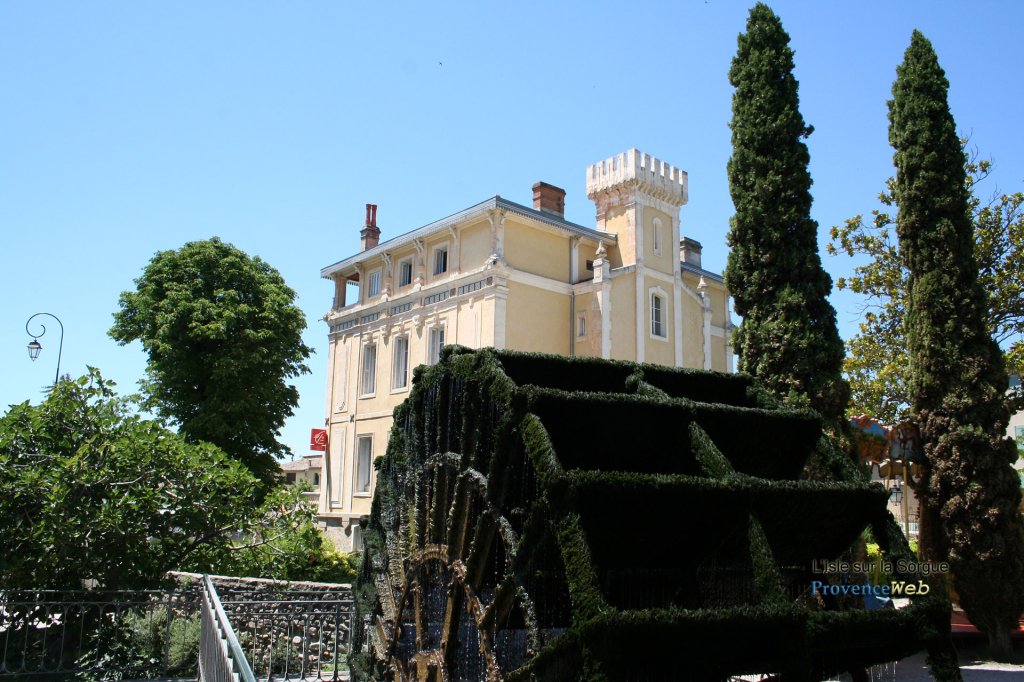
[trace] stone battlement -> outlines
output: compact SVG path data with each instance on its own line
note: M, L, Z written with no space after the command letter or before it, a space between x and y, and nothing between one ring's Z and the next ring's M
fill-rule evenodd
M688 199L688 177L686 172L678 168L634 148L587 167L587 197L594 201L600 193L628 183L638 187L656 197L678 206L685 204Z

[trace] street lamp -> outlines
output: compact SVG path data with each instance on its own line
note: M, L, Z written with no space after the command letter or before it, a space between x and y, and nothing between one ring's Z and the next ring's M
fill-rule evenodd
M904 493L902 489L901 481L897 476L890 489L890 497L898 506L904 497Z
M39 323L41 331L38 335L31 332L29 326L33 319L41 315L49 316L55 320L60 327L61 334L60 336L56 375L55 373L54 387L57 383L60 375L60 363L62 354L62 350L64 330L62 323L55 315L45 312L41 312L33 315L26 321L26 331L33 340L27 344L27 347L31 360L35 361L41 353L42 345L37 340L45 334L46 328L41 322Z

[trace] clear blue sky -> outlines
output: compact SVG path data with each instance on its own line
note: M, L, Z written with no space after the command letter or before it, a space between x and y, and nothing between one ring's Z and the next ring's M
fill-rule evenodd
M567 218L591 226L595 211L583 192L585 166L634 146L689 171L690 203L682 209L683 232L703 242L705 267L721 271L731 207L726 176L732 91L725 77L750 4L725 0L630 3L449 2L0 2L0 407L28 399L37 402L54 374L58 338L53 326L42 339L44 354L33 364L26 354L25 320L38 310L57 314L66 326L62 371L79 375L91 364L132 392L146 365L140 343L121 348L106 336L117 301L155 252L216 235L273 264L296 291L309 322L305 341L317 350L311 374L297 381L302 403L282 435L298 454L307 453L308 431L324 422L327 329L320 319L331 303L332 287L318 276L320 268L356 252L365 203L375 203L385 239L494 196L530 204L532 183L542 179L567 189ZM816 217L823 245L829 226L872 208L891 167L885 108L894 74L915 27L930 37L951 82L951 106L958 125L997 166L989 190L1019 191L1023 185L1024 3L1015 1L771 2L793 40L804 118L817 129L810 139ZM859 306L853 297L833 295L845 338L855 333ZM847 260L822 256L834 278L849 271Z

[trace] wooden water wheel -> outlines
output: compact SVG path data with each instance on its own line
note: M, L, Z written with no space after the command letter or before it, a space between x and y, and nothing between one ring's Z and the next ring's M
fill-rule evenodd
M810 680L899 658L928 645L934 655L943 656L941 598L923 598L904 611L875 612L809 595L813 560L842 556L869 526L892 557L907 549L886 513L885 491L858 480L846 460L822 439L816 414L783 408L748 377L609 361L448 347L437 366L417 369L413 394L396 412L387 454L380 462L373 508L364 537L366 554L358 586L352 669L358 679L423 680L712 680L749 672ZM810 459L827 480L805 481L803 473Z

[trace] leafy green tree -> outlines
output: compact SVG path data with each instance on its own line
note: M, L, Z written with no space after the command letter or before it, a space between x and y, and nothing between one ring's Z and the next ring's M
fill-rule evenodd
M357 576L354 556L338 552L316 526L316 507L302 494L308 489L297 485L278 486L265 499L256 517L260 521L246 528L244 541L235 544L217 564L216 572L221 574L290 580L329 582L350 582Z
M1001 352L987 330L987 296L979 281L964 155L947 102L948 82L930 43L920 32L915 31L898 71L889 108L889 136L897 171L892 193L899 210L896 221L900 252L909 271L905 303L910 411L920 430L925 460L924 473L915 487L921 501L920 547L928 559L949 559L960 603L973 623L988 636L995 655L1009 654L1010 636L1024 607L1024 529L1019 511L1021 497L1019 481L1010 464L1016 456L1014 441L1004 436L1009 416L1004 401L1007 382Z
M890 424L906 419L909 415L905 310L908 273L896 240L891 209L895 204L893 193L894 179L890 178L879 198L885 208L872 211L870 221L859 215L832 229L829 251L833 255L842 252L851 257L867 256L869 262L855 267L853 276L839 279L836 286L866 296L867 302L859 333L847 343L845 370L851 386L851 413L868 414ZM986 319L990 335L1005 349L1004 356L1008 372L1019 375L1024 372L1024 193L1002 194L982 203L973 191L991 173L991 162L971 159L964 168L971 191L970 203L980 284L989 293Z
M181 249L157 253L136 282L136 290L123 292L110 335L123 345L140 339L149 358L144 391L158 414L177 423L180 432L191 442L209 441L243 463L265 482L280 472L274 456L289 452L277 439L283 424L298 403L298 391L285 380L309 371L304 362L312 352L301 340L306 318L294 302L295 294L271 266L214 237L210 240L186 243Z
M0 583L8 587L70 589L82 588L82 580L93 580L108 589L127 589L153 586L167 570L210 561L230 545L230 531L252 524L256 511L249 502L259 482L241 465L210 444L192 444L155 422L132 415L130 402L116 396L110 383L93 369L86 378L59 382L42 405L16 404L0 420L0 537L4 537L4 550L0 555Z
M810 218L812 181L808 171L809 155L804 139L812 133L799 112L798 84L793 75L793 52L779 18L762 2L752 9L728 76L735 89L731 124L733 152L728 164L730 191L736 211L728 237L730 251L724 278L734 298L736 312L744 317L733 341L740 357L740 368L757 376L775 392L794 401L808 401L834 430L842 430L849 389L841 375L844 347L836 327L835 312L827 300L833 282L822 267L817 245L817 223Z
M192 444L157 422L137 417L132 401L116 396L112 384L93 369L86 377L60 382L41 405L18 404L0 418L0 536L5 550L0 553L0 584L7 588L78 589L88 579L107 589L149 588L158 585L169 569L297 580L346 581L355 575L349 558L334 551L315 528L315 511L297 486L278 486L258 506L253 500L260 483L244 466L209 443Z

